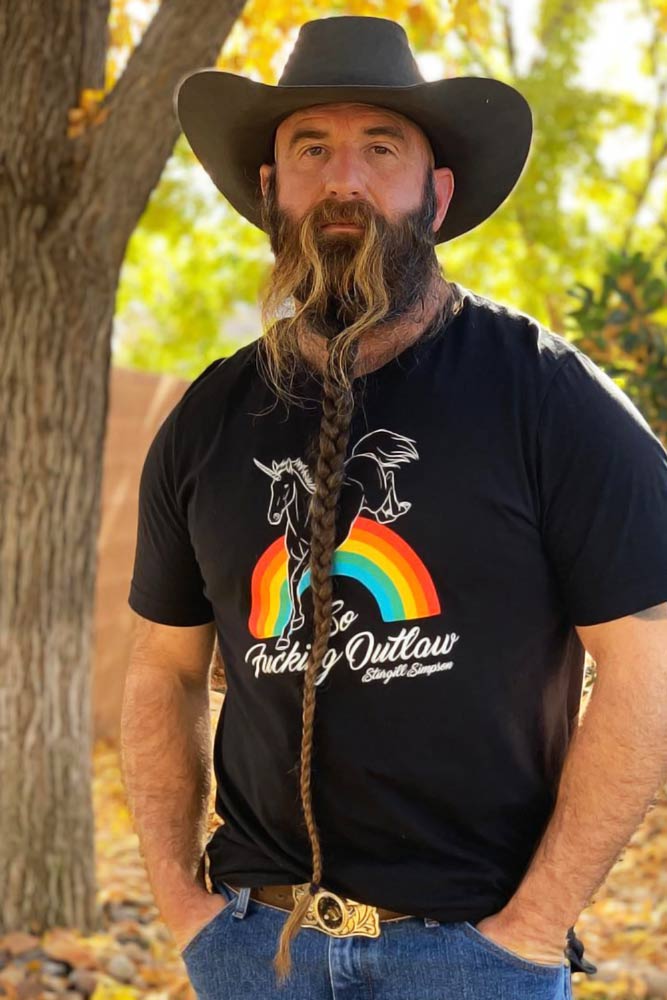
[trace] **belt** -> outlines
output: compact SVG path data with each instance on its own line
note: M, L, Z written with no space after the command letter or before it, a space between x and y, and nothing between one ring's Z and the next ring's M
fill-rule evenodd
M320 888L311 900L310 906L301 924L317 929L331 936L340 937L357 936L378 937L380 933L379 921L407 919L411 916L388 909L359 902L325 889ZM251 888L250 897L285 911L291 911L304 893L309 891L309 883L293 885L271 885ZM227 883L237 893L240 887Z

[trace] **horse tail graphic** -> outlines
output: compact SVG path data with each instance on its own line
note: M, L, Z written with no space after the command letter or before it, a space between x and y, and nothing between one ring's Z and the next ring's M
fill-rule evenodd
M348 462L353 458L357 458L363 455L374 458L383 468L394 468L418 458L419 456L414 440L402 435L386 429L380 428L365 435L357 441L351 451Z

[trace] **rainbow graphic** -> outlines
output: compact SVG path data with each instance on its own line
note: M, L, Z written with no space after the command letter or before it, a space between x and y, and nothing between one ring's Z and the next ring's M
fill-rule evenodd
M430 574L415 552L401 537L388 527L368 518L357 516L347 538L334 554L332 573L354 578L364 585L374 597L383 621L388 622L428 617L441 613L440 602ZM251 612L249 618L249 630L255 638L266 638L279 635L287 623L292 609L288 588L287 569L287 555L283 536L279 536L265 551L256 563L251 580ZM310 585L310 569L302 575L298 585L299 595Z

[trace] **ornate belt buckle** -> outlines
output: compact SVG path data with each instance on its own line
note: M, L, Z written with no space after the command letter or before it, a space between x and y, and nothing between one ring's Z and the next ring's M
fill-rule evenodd
M376 907L361 903L320 888L311 899L311 903L302 922L303 926L313 927L331 936L340 937L356 936L379 937L380 933L379 918ZM291 885L295 905L303 895L309 891L309 884Z

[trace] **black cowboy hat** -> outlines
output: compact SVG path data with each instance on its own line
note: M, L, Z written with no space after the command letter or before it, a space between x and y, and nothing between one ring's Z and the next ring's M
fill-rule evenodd
M528 157L532 134L532 114L526 99L514 88L496 79L483 77L457 77L428 82L421 76L403 28L390 19L362 16L336 16L305 22L276 87L213 68L198 69L181 79L174 94L174 109L188 142L213 181L237 211L261 230L259 166L274 161L274 136L280 122L298 109L337 102L357 102L380 106L402 114L422 128L433 149L436 167L447 166L453 171L455 188L444 220L436 236L436 243L446 242L479 225L503 203L516 184Z

